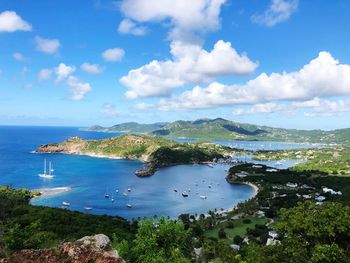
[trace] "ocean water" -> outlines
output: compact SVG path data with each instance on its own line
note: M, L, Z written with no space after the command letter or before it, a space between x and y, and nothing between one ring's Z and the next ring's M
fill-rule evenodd
M0 126L0 185L7 185L16 188L41 189L48 189L60 187L68 187L69 191L62 193L42 196L32 200L32 204L56 207L62 207L62 202L70 202L68 209L86 212L83 207L93 207L88 213L99 214L117 215L128 219L156 215L162 215L174 218L183 213L199 214L206 213L210 210L231 208L239 202L249 199L253 193L253 189L246 185L229 185L225 180L227 165L216 165L212 168L206 165L183 165L159 169L152 177L140 178L133 173L143 164L139 161L121 160L62 154L37 154L32 152L42 144L60 142L72 136L78 136L88 139L98 139L121 135L110 133L84 132L72 127L26 127ZM38 174L42 172L44 159L53 163L54 167L54 179L41 179ZM184 190L190 195L184 198L181 194ZM107 192L110 196L107 200L104 196ZM203 200L200 195L204 195L208 198ZM127 207L129 203L131 208Z

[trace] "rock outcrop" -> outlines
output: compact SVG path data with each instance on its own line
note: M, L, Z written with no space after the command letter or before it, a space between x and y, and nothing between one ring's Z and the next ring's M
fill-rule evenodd
M105 235L99 234L97 235L84 237L75 242L67 242L54 249L39 249L31 250L33 249L22 250L15 253L9 258L0 260L1 263L59 263L63 262L70 263L125 263L125 262L118 254L116 250L112 249L110 239Z

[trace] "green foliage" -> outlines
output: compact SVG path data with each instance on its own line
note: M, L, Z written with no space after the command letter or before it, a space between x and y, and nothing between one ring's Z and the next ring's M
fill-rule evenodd
M0 233L0 256L3 256L13 251L25 248L47 248L67 240L75 240L87 235L93 235L97 233L102 233L111 236L113 232L120 238L130 240L133 235L133 227L126 220L116 217L91 215L67 210L46 207L32 206L28 204L29 200L33 195L30 191L24 190L16 190L6 187L0 187L1 204Z
M151 219L146 219L140 222L138 230L135 239L129 243L123 241L116 245L121 255L130 262L141 263L145 262L152 263L168 263L189 262L186 258L190 252L190 232L184 229L183 224L175 221L166 219L163 217L155 221Z
M328 245L329 244L321 245L317 245L312 252L311 263L343 263L350 262L350 260L346 258L344 253L340 247L336 244L332 243L334 244Z

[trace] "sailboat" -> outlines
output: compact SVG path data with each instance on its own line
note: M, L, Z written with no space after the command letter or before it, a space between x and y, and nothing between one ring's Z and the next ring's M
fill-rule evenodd
M46 159L44 159L44 170L43 174L38 174L39 177L48 179L52 179L54 176L52 174L52 170L53 170L51 166L51 162L49 162L49 170L47 174Z

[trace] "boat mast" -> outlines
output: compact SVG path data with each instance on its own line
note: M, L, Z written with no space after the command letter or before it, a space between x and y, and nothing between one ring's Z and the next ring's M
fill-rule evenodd
M44 174L46 174L46 159L44 159Z

